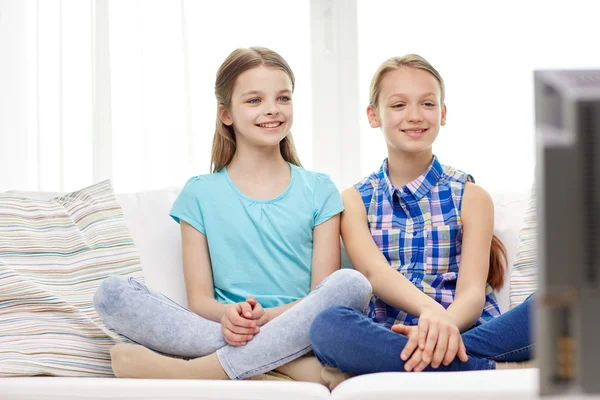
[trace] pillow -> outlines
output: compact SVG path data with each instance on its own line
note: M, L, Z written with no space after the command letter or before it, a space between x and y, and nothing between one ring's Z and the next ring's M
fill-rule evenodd
M519 236L516 259L511 272L510 295L510 309L520 304L530 295L534 293L537 287L537 264L536 260L537 256L537 239L536 234L537 230L536 209L536 194L535 185L533 185Z
M138 254L109 181L105 181L76 192L48 200L8 193L0 194L0 377L41 375L62 376L113 376L110 361L109 349L114 343L126 340L107 329L93 308L93 296L100 282L111 275L127 275L142 279L142 270Z

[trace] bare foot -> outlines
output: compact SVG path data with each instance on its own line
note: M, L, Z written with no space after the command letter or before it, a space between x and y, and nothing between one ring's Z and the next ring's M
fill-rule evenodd
M193 360L186 360L165 356L152 351L147 348L140 345L130 344L117 344L111 348L112 368L115 375L120 378L172 379L228 379L228 377L222 368L218 359L214 353L205 357L201 357Z

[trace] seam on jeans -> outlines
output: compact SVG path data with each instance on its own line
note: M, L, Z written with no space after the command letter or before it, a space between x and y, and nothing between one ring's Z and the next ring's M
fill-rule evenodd
M273 362L263 365L239 375L238 375L233 379L240 380L258 374L258 373L267 372L275 368L280 365L282 365L307 353L312 349L311 344L297 352L285 357L279 359Z
M224 370L231 380L235 380L237 375L238 375L235 369L229 362L225 357L221 357L222 350L223 351L226 347L226 346L219 349L215 352Z
M530 350L533 346L534 345L528 345L521 348L504 353L497 355L492 357L493 360L497 360L500 358L519 353Z
M149 293L149 291L147 287L142 283L138 281L133 277L129 277L128 279L128 283L134 290L145 293Z

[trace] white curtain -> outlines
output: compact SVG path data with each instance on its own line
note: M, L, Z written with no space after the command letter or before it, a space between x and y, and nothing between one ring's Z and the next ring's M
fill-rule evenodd
M104 178L112 178L116 191L135 191L182 185L190 175L209 172L210 147L215 123L214 77L219 65L234 48L258 45L274 48L288 60L296 75L294 135L303 164L333 175L341 189L376 169L385 156L385 144L380 132L369 128L365 115L370 78L380 63L388 57L413 52L424 55L446 78L448 119L434 148L442 162L472 173L480 184L492 192L526 190L532 183L535 160L533 89L533 70L543 68L600 68L597 25L599 2L580 0L566 2L534 0L528 1L507 0L496 4L471 0L417 2L401 0L309 0L296 1L264 0L245 1L159 0L0 0L0 191L12 189L56 191L76 189ZM329 150L346 149L344 141L356 141L359 135L343 130L342 121L353 121L349 113L360 114L360 149L339 155L361 166L349 176L342 175L339 157L328 164ZM322 71L314 66L335 64L331 71L344 71L346 61L339 54L349 54L358 61L358 83L353 75L340 73L327 77L336 81L339 93L329 93L325 86L316 84ZM335 30L345 16L335 9L358 6L357 35ZM361 100L360 109L348 109L348 93ZM333 111L312 115L313 106Z
M0 124L0 172L0 189L59 191L76 189L105 178L111 178L116 191L137 191L182 185L191 175L209 172L210 149L215 123L214 79L218 67L228 54L237 47L264 46L275 49L288 61L297 76L294 133L301 159L306 166L311 167L310 63L309 2L282 3L276 0L236 1L112 0L1 0L2 20L12 22L0 28L0 44L15 56L7 67L8 57L1 61L11 78L21 77L1 95L3 110L10 118ZM21 47L11 43L16 38L23 38ZM12 94L22 94L22 100L15 102ZM11 116L7 111L9 105L18 113Z
M380 131L370 128L365 117L370 79L380 63L392 56L415 52L427 58L446 80L447 126L441 128L434 150L442 162L473 174L477 182L490 191L521 191L531 187L535 164L533 75L534 69L567 68L600 68L598 17L600 10L600 2L583 0L557 1L538 0L493 2L466 0L414 2L391 0L358 1L359 57L359 82L361 105L361 167L364 176L377 169L386 155L385 143Z

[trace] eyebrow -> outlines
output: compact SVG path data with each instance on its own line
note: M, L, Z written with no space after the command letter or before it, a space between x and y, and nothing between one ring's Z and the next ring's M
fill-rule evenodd
M251 90L246 92L241 95L243 97L251 95L256 95L263 94L263 92L255 90ZM291 90L287 89L283 89L278 92L278 94L288 93L291 93Z
M407 96L406 94L402 93L392 93L388 98L398 97L402 97ZM424 93L421 97L422 98L430 96L437 96L437 94L433 92L426 92L428 93Z

